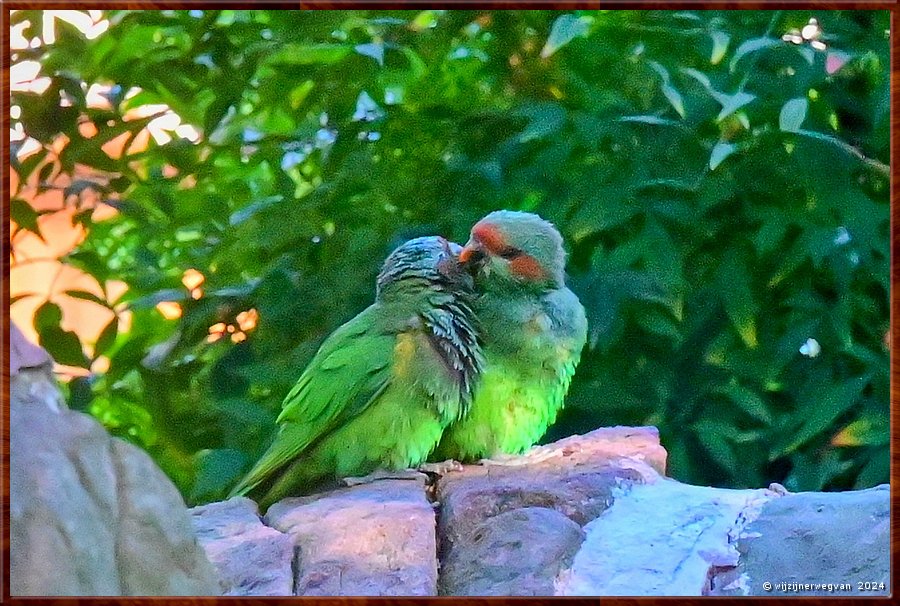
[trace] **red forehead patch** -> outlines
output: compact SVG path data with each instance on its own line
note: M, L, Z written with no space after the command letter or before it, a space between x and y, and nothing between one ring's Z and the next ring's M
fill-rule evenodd
M510 261L509 266L512 273L518 276L531 280L539 280L543 279L547 276L540 264L533 257L523 254Z
M472 237L482 244L485 249L491 253L496 254L503 250L507 245L503 236L495 225L487 222L478 222L472 229Z

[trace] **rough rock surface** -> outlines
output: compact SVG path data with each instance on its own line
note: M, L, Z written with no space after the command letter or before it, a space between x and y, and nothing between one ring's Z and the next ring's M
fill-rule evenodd
M264 520L297 545L293 593L304 595L815 595L816 590L765 589L762 583L849 583L854 590L829 595L889 594L888 487L855 492L786 494L782 489L732 490L685 485L664 477L666 457L654 428L606 428L533 449L520 458L467 466L439 477L432 485L390 477L367 484L273 504ZM262 532L249 503L240 504L249 525ZM266 574L266 567L245 571L247 579ZM427 498L438 508L437 545L434 520ZM858 590L857 582L876 582L876 590ZM239 593L253 594L252 584L244 583ZM222 572L224 565L211 550L210 555ZM435 568L435 548L440 561L440 577ZM231 564L236 570L244 559Z
M783 596L818 595L838 596L857 595L888 595L890 588L890 536L889 485L882 485L866 490L836 493L796 493L766 502L756 518L746 525L735 545L741 559L734 568L718 571L711 580L711 595L760 595ZM762 584L771 583L769 590Z
M552 444L532 449L522 457L502 463L467 466L462 471L448 473L437 482L436 498L440 505L441 570L440 589L441 595L553 595L555 579L562 569L570 564L583 539L582 526L603 513L612 503L614 490L620 485L643 482L645 476L658 477L654 469L664 470L666 454L659 444L655 428L616 428L598 429L583 436L573 436Z
M522 507L502 512L476 526L473 533L466 542L459 545L443 560L442 567L445 571L441 578L441 593L446 595L509 596L529 596L552 595L553 581L564 565L569 562L582 544L583 534L579 525L558 511L544 507Z
M426 499L423 475L417 474L409 479L388 478L307 497L285 499L271 506L264 517L268 525L291 536L297 547L295 594L307 596L353 595L358 596L427 596L436 594L437 571L434 509Z
M659 595L680 596L701 595L707 583L710 570L716 567L733 566L738 563L738 553L731 542L731 536L740 531L740 520L752 515L764 501L778 495L769 490L731 490L691 486L658 476L648 477L645 485L622 485L614 491L614 501L608 510L585 526L585 543L575 556L572 566L557 579L556 595L593 595L642 596Z
M281 596L292 595L294 544L290 537L262 523L255 502L243 497L236 497L226 501L195 507L191 511L197 537L214 566L218 569L224 596Z
M66 409L51 371L51 360L11 327L10 442L10 595L219 595L215 572L194 537L184 502L175 487L142 450L109 436L92 417Z

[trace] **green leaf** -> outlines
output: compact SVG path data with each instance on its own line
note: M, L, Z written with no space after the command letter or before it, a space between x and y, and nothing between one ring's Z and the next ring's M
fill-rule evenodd
M795 492L804 491L822 491L826 486L853 466L853 461L843 460L835 449L830 449L818 452L812 451L797 452L791 459L792 468L789 474L784 480L784 484L787 489Z
M669 73L667 69L659 63L655 61L648 61L649 66L659 74L662 80L661 91L679 116L684 118L686 114L682 97L678 90L672 85Z
M582 204L572 219L573 226L584 229L588 233L592 233L621 225L629 220L641 211L641 207L633 198L625 197L610 200L604 198L604 188L600 186L597 190L597 195L594 200Z
M375 60L379 66L384 66L384 61L385 47L383 43L378 43L374 42L372 43L360 44L354 47L354 50L361 55L369 57Z
M210 291L209 294L220 297L245 297L252 294L260 283L260 279L252 279L243 284L232 286L224 287Z
M870 381L870 376L863 376L850 380L842 381L832 385L824 386L812 393L803 393L803 421L799 429L791 434L786 445L774 451L770 456L770 461L793 452L830 427L836 419L853 407L859 400L863 390Z
M703 446L708 451L712 464L718 464L733 474L737 473L742 465L735 453L733 445L728 441L734 430L720 420L701 420L694 424L694 431Z
M78 336L73 332L64 330L58 326L51 326L41 331L39 341L41 346L45 348L55 362L65 365L85 368L89 367L90 362L84 353Z
M63 257L66 262L82 269L93 276L102 284L109 278L110 270L105 261L98 255L94 252L90 250L76 250Z
M737 146L731 143L720 141L713 147L709 161L709 166L710 170L714 170L729 156L736 150Z
M43 147L35 152L30 154L20 162L17 157L14 162L10 162L20 177L20 189L25 181L29 178L37 166L46 159L47 154L47 150ZM14 151L11 148L10 153ZM11 159L14 157L11 154Z
M576 38L586 36L590 29L592 18L585 16L578 16L571 14L566 14L558 17L554 22L547 40L541 52L541 57L546 59Z
M713 44L710 60L711 64L715 65L719 64L726 54L730 39L730 35L720 31L715 31L710 34Z
M27 202L20 198L15 198L10 201L10 217L20 228L33 233L43 240L43 238L38 223L39 213Z
M664 126L676 126L680 123L674 120L663 118L653 115L637 115L635 116L625 116L614 119L618 122L630 122Z
M831 438L831 445L844 447L873 446L888 444L890 440L889 424L886 419L881 419L870 417L863 417L852 422Z
M890 470L891 454L888 447L874 449L867 462L860 472L854 485L854 489L858 489L869 488L881 484L887 484L890 480Z
M714 392L723 395L732 401L743 411L766 424L771 424L773 419L767 405L757 393L733 381L724 387L717 388Z
M566 113L557 103L548 103L531 104L520 107L515 111L515 115L527 117L529 121L527 125L517 137L520 142L526 142L541 139L558 132L565 125Z
M91 387L91 377L81 376L72 379L68 384L68 395L66 401L68 407L72 410L88 413L90 412L88 407L93 399L93 393Z
M66 290L64 294L73 298L89 301L108 308L109 304L106 300L92 293L81 290Z
M305 101L311 91L315 88L316 84L313 80L306 80L294 88L293 88L288 96L290 103L291 109L298 109Z
M669 316L656 310L651 310L637 316L637 323L652 334L669 338L675 343L681 343L684 337L680 325L673 319Z
M708 76L704 73L694 68L681 68L680 71L684 74L689 76L698 81L708 92L713 90L711 82Z
M808 106L808 100L805 96L789 100L782 106L779 117L779 127L781 131L795 133L799 131L806 117Z
M681 72L699 82L704 88L722 107L716 118L716 122L720 122L744 106L753 101L756 97L752 94L741 91L731 94L723 93L714 89L708 76L702 72L693 68L681 68Z
M116 315L103 330L99 336L95 345L95 349L94 353L95 357L106 352L115 341L118 334L119 319Z
M203 121L203 128L205 133L214 139L214 134L219 134L215 131L233 105L234 101L230 96L219 94L205 110Z
M268 209L274 205L280 203L284 198L280 195L267 197L251 203L244 207L233 213L229 219L230 225L235 226L240 224L252 217L257 213Z
M47 301L36 310L34 318L34 326L39 336L39 344L44 347L53 359L60 364L88 368L89 360L84 354L79 338L75 333L61 328L62 316L62 310L57 304Z
M441 11L431 10L422 10L410 23L410 28L415 31L423 31L437 26L438 22L438 13Z
M176 289L163 289L152 294L135 299L128 304L129 309L145 309L154 307L161 302L179 302L188 299L188 293L183 289L174 288Z
M75 164L84 164L108 172L116 172L120 169L119 162L113 159L102 150L102 143L93 139L85 139L76 135L62 151L60 157L63 165L71 167Z
M753 95L745 92L739 92L732 95L723 94L719 93L716 97L722 106L722 109L716 118L716 122L720 122L757 98Z
M202 450L197 453L196 462L198 472L191 490L190 501L195 502L201 502L221 498L226 488L237 479L247 461L247 456L238 450L230 449L217 449L213 450Z
M55 326L59 326L62 320L62 312L60 307L53 302L47 301L40 306L35 312L34 319L34 326L38 333L48 328Z
M720 266L718 280L720 296L728 316L744 344L748 349L754 349L758 346L756 320L757 306L749 283L750 279L743 261L733 254L724 260Z
M813 65L815 62L815 51L811 47L805 46L796 46L797 50L805 59L809 65Z
M683 118L684 118L686 114L682 97L681 94L670 84L666 83L661 86L661 90L666 98L678 114Z
M429 68L420 55L411 48L404 46L400 50L407 59L412 80L418 80L424 76L429 72Z
M783 40L776 38L760 37L747 40L738 46L732 59L729 65L729 70L733 73L741 59L751 53L783 44Z
M775 215L770 218L768 216L765 221L757 230L753 237L754 247L759 254L767 254L777 249L785 235L788 226L784 216Z
M290 43L285 45L279 50L268 57L267 62L271 64L305 65L322 64L331 64L336 63L350 54L352 47L345 44L326 43L318 44L304 44Z

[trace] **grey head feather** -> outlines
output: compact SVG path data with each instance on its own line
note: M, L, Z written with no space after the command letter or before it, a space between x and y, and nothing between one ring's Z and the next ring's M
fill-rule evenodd
M492 224L501 232L509 245L525 252L535 259L549 272L555 287L564 286L566 255L563 238L558 229L550 222L533 213L520 211L498 210L488 214L477 223Z
M376 299L380 299L386 291L404 288L401 283L425 283L438 289L452 291L457 289L472 290L472 277L459 265L457 258L462 247L439 236L427 236L409 240L398 247L387 257L377 278L376 287Z
M457 258L461 249L459 245L437 236L427 236L410 240L401 245L387 257L378 276L376 298L381 301L396 296L425 294L423 308L419 310L418 316L432 346L459 387L462 405L459 414L465 414L470 403L476 380L484 366L477 320L473 310L474 288L472 275L460 265Z

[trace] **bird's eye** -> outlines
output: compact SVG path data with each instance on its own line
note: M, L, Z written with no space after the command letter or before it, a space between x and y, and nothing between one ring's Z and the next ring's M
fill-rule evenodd
M516 258L522 254L522 250L512 247L506 247L497 254L501 257L508 260Z

